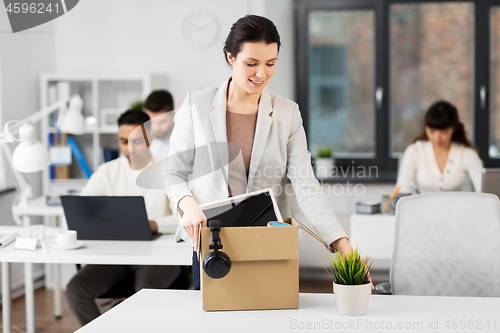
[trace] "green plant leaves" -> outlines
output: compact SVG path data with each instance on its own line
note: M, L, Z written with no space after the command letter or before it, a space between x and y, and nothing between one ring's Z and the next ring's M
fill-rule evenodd
M137 100L136 100L131 103L130 104L130 109L134 109L138 110L143 111L144 107L144 100L139 99Z
M317 157L318 158L328 158L332 157L332 149L328 146L321 146L318 148Z
M362 259L357 249L347 253L343 256L338 255L329 257L329 268L325 267L325 269L336 283L344 285L357 285L364 284L369 282L368 277L370 271L373 263L369 259L369 257Z

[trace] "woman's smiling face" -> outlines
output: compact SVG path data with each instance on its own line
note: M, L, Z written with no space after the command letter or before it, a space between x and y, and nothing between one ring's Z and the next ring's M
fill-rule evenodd
M234 58L231 53L227 52L228 61L232 64L232 81L238 88L243 90L250 94L260 94L268 83L271 78L274 74L276 67L278 48L277 43L267 44L260 42L245 42L242 46L240 51Z

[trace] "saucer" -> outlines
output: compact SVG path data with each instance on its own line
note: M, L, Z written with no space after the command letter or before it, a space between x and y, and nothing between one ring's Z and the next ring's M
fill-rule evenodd
M54 248L60 250L70 250L77 249L83 246L83 241L78 240L75 245L61 245L57 243L54 241L50 242L49 245Z

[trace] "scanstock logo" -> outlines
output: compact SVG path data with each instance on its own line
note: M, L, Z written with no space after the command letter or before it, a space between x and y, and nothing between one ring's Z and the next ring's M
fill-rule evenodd
M39 0L35 1L21 0L4 0L5 6L13 33L23 31L40 25L53 20L65 14L75 7L80 0Z

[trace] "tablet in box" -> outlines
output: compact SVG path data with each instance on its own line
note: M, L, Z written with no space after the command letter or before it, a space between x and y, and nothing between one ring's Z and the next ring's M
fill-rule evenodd
M283 221L277 204L274 195L270 189L265 189L215 201L199 205L208 220L220 220L223 227L234 226L266 226L269 221ZM185 241L191 243L191 239L183 227L179 227L176 232L176 237Z
M274 196L269 188L264 190L256 191L221 200L206 204L199 205L208 220L220 220L222 223L222 227L247 226L266 226L269 221L283 221Z

